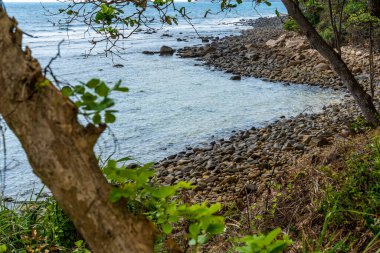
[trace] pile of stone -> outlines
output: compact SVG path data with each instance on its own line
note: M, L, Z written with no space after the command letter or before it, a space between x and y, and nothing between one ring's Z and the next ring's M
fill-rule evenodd
M262 27L262 26L244 32L241 36L231 36L220 39L199 47L186 47L178 51L179 56L185 58L199 58L207 65L213 66L220 70L230 73L234 76L235 80L239 80L238 76L249 76L261 78L268 80L289 83L296 83L329 87L336 89L340 89L344 86L329 64L316 50L311 48L306 38L293 32L286 32L281 27L275 26ZM342 48L342 57L347 63L349 67L360 82L364 85L368 84L369 76L369 54L361 49L346 46ZM376 53L374 57L375 67L375 77L380 75L380 54ZM374 81L378 84L378 79Z
M205 146L189 148L177 154L168 157L157 164L158 175L156 179L160 182L169 186L182 180L190 182L196 186L191 195L194 201L200 201L207 200L211 202L215 201L228 202L241 198L248 194L258 194L264 191L272 177L285 172L287 167L292 165L296 159L306 152L316 152L325 146L333 143L336 138L345 138L351 134L350 125L352 118L359 115L358 110L352 100L346 99L345 104L327 106L322 114L301 114L295 117L288 119L283 118L261 129L252 128L248 130L239 132L229 138L211 142Z

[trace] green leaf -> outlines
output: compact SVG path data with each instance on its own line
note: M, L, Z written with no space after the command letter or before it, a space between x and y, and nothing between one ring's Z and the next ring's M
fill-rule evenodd
M95 91L98 95L102 97L106 97L109 93L110 89L108 87L104 82L101 82L95 89Z
M165 234L170 234L172 231L172 226L168 223L166 223L162 225L162 229Z
M148 180L150 178L155 174L155 171L148 169L141 169L137 171L137 175L138 177L136 181L137 185L141 185L145 184Z
M87 103L95 101L98 98L92 94L88 92L84 93L81 97L81 98L86 105Z
M279 17L281 16L279 11L278 10L277 8L275 11L276 16Z
M67 97L69 97L73 95L73 89L72 91L71 87L67 86L64 86L61 90L62 94Z
M224 232L225 228L224 223L216 223L214 224L210 224L207 229L207 232L211 234L222 234Z
M205 235L201 235L197 237L199 238L197 240L199 244L205 244L209 239L209 237L206 233Z
M0 247L0 253L4 253L7 252L7 246L5 244L1 244Z
M116 120L116 118L114 114L107 112L105 114L105 123L114 123Z
M77 247L81 247L83 244L83 240L79 240L74 243L76 246Z
M93 116L92 120L93 118L93 123L96 124L100 124L101 122L101 117L99 113L97 113Z
M216 203L212 205L209 207L209 213L212 214L219 211L221 208L222 207L220 203Z
M162 199L169 197L174 195L176 191L175 187L171 186L162 186L155 191L151 193L154 197Z
M132 160L132 158L128 157L124 157L122 158L117 160L117 162L123 162Z
M84 94L85 92L85 87L82 85L76 85L74 88L74 92L80 94Z
M95 88L100 82L100 80L98 79L92 79L88 82L87 82L86 86L90 88Z
M115 105L113 104L115 104L113 100L109 98L104 98L103 101L102 101L95 107L92 109L99 112L109 108L113 106Z
M198 223L192 223L189 227L189 231L192 238L193 236L193 238L197 236L200 232L200 227Z
M277 228L273 230L269 233L267 235L264 240L265 241L263 241L266 246L271 244L273 240L275 240L277 236L281 233L281 229L279 228Z
M114 188L111 192L109 198L112 203L114 203L118 201L123 197L123 193L122 193L121 189L117 188Z

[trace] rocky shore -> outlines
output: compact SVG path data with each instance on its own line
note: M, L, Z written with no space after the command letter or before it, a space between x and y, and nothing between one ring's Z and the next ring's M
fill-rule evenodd
M286 168L292 165L294 161L306 152L314 152L319 153L324 146L332 144L336 138L345 138L354 133L350 128L351 120L359 114L355 107L352 100L348 100L345 104L328 106L322 114L301 114L293 118L279 120L261 129L252 128L248 130L239 132L227 139L222 139L210 143L206 146L190 148L175 155L170 156L160 162L157 166L159 181L165 184L172 184L182 180L189 181L196 185L192 197L195 202L205 200L212 201L231 202L243 197L247 194L260 194L265 190L272 177L286 172Z
M221 39L214 38L211 42L199 47L186 47L178 51L179 56L185 58L197 58L203 61L205 65L212 66L231 74L234 76L248 76L261 78L272 81L287 83L294 83L323 86L338 89L340 89L343 85L327 61L315 50L311 48L306 38L294 32L287 32L283 30L280 18L261 18L254 21L249 22L254 28L243 32L240 36L231 36ZM368 53L362 49L346 46L342 48L342 57L356 76L358 80L364 84L368 81L369 77ZM375 77L380 73L380 65L376 63L375 70ZM376 54L374 58L374 63L379 62L380 58L380 54Z
M155 165L158 171L157 180L165 184L173 184L181 180L190 181L196 186L191 195L192 201L226 202L233 202L250 195L260 196L266 190L274 177L278 180L297 159L306 153L311 154L319 154L324 147L334 143L338 139L345 139L354 133L351 127L352 122L360 115L358 108L349 95L345 95L342 103L325 107L321 114L310 114L304 113L289 119L283 118L261 129L252 128L248 130L238 132L229 138L211 142L207 146L189 148L177 154L168 157ZM215 38L203 46L199 47L188 47L177 51L180 57L196 57L203 61L205 65L213 66L220 70L226 71L236 77L245 76L252 76L280 82L286 84L290 82L314 85L343 90L342 84L329 65L315 50L311 49L305 38L295 33L286 32L282 29L280 20L263 18L253 22L254 29L245 31L239 36L231 36L221 39ZM348 46L343 48L343 57L360 82L366 85L369 76L368 55L362 50ZM380 55L375 55L375 62L379 62ZM379 64L376 64L376 77L379 72Z

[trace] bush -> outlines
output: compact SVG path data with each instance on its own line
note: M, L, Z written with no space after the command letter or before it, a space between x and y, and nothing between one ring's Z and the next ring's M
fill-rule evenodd
M299 27L297 23L291 18L289 18L284 22L283 27L286 31L299 31Z
M348 161L347 170L335 175L334 179L336 182L335 187L331 187L327 190L325 199L322 205L322 210L326 213L331 213L331 223L339 226L347 224L354 226L351 224L364 224L365 228L370 230L375 235L380 233L380 220L378 215L380 211L380 138L376 138L367 150L361 151L356 151Z
M332 28L328 27L324 29L320 32L321 37L330 44L332 44L334 41L334 36Z
M73 224L58 205L56 201L50 197L44 200L30 201L19 204L11 204L0 201L0 252L74 252L84 252L84 244L79 245L83 250L78 251L77 242L80 238Z

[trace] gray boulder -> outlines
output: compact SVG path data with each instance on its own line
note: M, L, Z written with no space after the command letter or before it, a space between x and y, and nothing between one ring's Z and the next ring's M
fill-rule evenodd
M160 49L159 55L162 56L170 56L174 54L175 51L176 50L168 46L162 46Z

